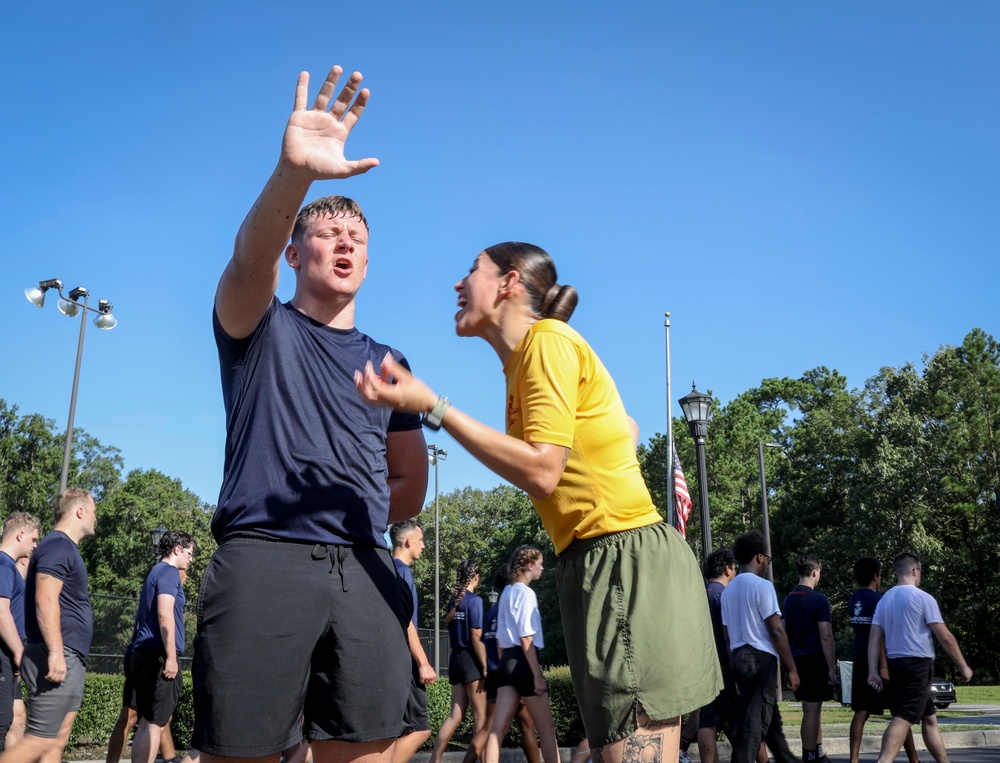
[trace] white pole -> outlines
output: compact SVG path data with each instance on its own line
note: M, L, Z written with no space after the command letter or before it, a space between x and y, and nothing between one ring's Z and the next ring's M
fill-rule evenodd
M670 355L670 313L665 311L666 378L667 444L667 494L668 498L667 515L667 520L672 526L676 526L676 508L674 486L674 462L672 424L671 364Z

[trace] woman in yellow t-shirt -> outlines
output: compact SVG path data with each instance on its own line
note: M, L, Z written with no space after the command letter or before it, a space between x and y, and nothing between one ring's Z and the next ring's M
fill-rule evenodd
M505 434L471 418L387 356L378 372L370 365L355 375L359 393L370 402L423 413L425 426L443 428L485 465L529 495L558 554L560 610L574 688L595 760L619 762L627 745L644 760L656 747L661 761L677 760L681 715L710 703L722 688L703 579L693 554L674 529L662 522L645 487L635 454L638 434L605 367L583 338L566 324L578 301L575 288L558 284L555 266L547 252L530 244L508 242L490 247L477 255L469 274L457 284L456 333L485 339L499 355L507 381Z

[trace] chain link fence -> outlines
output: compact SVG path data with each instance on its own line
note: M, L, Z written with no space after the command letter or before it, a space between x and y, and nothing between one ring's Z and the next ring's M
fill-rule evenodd
M90 598L94 615L94 633L87 667L89 672L112 674L122 673L124 654L132 639L135 619L139 598L114 596L101 594L91 594ZM190 670L193 651L192 646L196 629L196 617L194 604L185 605L184 615L186 644L185 653L179 660L181 670Z

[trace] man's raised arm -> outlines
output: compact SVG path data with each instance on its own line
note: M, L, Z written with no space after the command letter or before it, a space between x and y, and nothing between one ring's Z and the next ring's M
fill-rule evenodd
M295 94L294 108L285 130L278 164L241 226L235 242L234 253L220 280L215 300L215 307L222 329L233 338L242 338L250 335L266 312L276 291L281 257L292 231L296 216L312 182L316 180L345 178L364 173L378 165L378 159L346 160L344 153L346 139L362 114L369 98L368 89L358 90L363 76L357 72L353 73L337 98L332 100L342 69L335 65L327 76L311 108L307 108L309 74L303 71L299 76Z

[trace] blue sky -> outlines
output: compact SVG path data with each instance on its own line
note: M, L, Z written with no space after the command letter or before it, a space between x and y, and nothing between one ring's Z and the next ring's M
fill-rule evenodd
M3 154L1 250L7 263L0 285L0 398L66 425L78 327L50 303L38 311L25 302L22 289L52 276L113 302L120 325L113 332L87 331L76 423L125 455L127 468L159 468L214 504L221 478L225 424L209 315L214 289L244 215L273 168L299 70L310 70L316 82L334 62L363 72L373 100L347 146L349 157L377 156L382 164L363 178L314 185L310 198L337 192L359 199L372 225L369 275L359 299L358 327L404 350L416 372L468 413L502 427L503 381L499 362L485 343L453 336L454 285L484 246L512 238L545 246L582 299L572 322L600 353L646 438L666 429L663 311L672 312L673 400L685 394L692 379L725 402L769 376L796 376L818 364L837 368L857 387L882 366L913 362L979 326L996 335L1000 188L999 5L993 2L529 3L367 3L346 5L266 3L6 3L0 17L0 144ZM500 483L446 436L428 437L451 452L441 471L441 490ZM286 269L279 295L290 297L293 277Z

